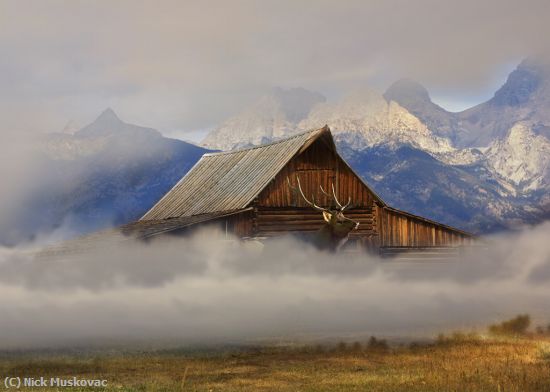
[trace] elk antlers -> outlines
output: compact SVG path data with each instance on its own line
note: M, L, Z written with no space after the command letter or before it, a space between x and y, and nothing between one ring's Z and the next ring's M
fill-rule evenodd
M301 185L300 180L298 176L296 176L298 187L292 186L288 177L287 178L288 186L295 191L298 190L305 202L312 207L318 210L323 211L328 211L328 209L319 206L315 203L315 199L313 195L311 197L312 201L308 200L303 191ZM349 197L348 202L344 205L341 204L337 198L334 185L333 183L331 184L332 190L332 195L326 192L320 184L320 189L323 194L330 198L334 200L338 210L341 212L345 210L351 203L351 197Z
M331 198L334 200L340 211L344 211L351 203L351 197L348 198L348 201L344 206L338 201L335 190L334 183L331 184L332 190L332 195L328 194L323 188L321 184L320 186L320 190L321 188L322 193Z
M312 194L312 198L313 202L308 200L303 191L301 185L300 181L298 176L296 176L298 187L296 187L292 186L288 177L287 176L287 181L290 188L296 191L297 190L299 191L302 197L307 204L316 209L320 211L326 211L328 210L315 204L315 200Z

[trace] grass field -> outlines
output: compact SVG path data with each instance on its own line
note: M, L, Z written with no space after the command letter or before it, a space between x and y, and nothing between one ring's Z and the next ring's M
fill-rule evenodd
M102 378L108 381L108 388L65 388L61 390L165 391L361 391L550 391L550 339L543 337L503 338L484 338L466 335L456 335L449 338L441 338L433 344L417 344L388 347L381 343L347 345L341 344L330 347L269 347L253 349L210 352L165 352L130 354L115 353L92 356L35 356L31 359L25 356L4 356L0 361L0 372L3 380L5 376ZM21 388L21 390L53 390L42 388Z

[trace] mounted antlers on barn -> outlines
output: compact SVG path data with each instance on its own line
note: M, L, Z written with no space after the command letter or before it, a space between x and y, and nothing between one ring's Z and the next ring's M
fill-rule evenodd
M331 184L332 191L332 195L325 191L320 184L320 191L334 202L334 208L325 208L316 204L314 196L311 196L311 201L306 197L302 188L299 177L297 175L297 187L291 185L289 178L287 180L289 188L300 193L301 196L308 205L321 212L326 223L316 234L312 241L317 248L324 250L336 251L348 240L350 232L358 227L359 223L352 220L344 216L343 211L351 205L351 196L345 205L341 204L336 195L334 184Z

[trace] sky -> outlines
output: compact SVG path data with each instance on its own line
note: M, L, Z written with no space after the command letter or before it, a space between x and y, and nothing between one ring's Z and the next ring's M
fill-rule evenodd
M107 107L113 108L123 120L192 139L232 115L271 87L305 87L334 99L365 85L382 90L401 76L418 80L430 90L435 100L453 111L488 99L520 60L533 53L544 53L550 31L548 1L396 1L153 1L108 1L0 0L0 139L3 186L0 220L21 203L22 195L28 194L36 165L29 141L38 133L62 130L68 122L77 127L91 122ZM377 260L367 263L322 256L284 242L260 260L254 250L238 244L235 252L212 244L210 233L178 243L161 243L151 247L135 244L118 252L99 251L72 264L59 260L35 260L19 250L0 248L0 346L37 345L91 337L116 339L134 333L136 338L168 337L209 340L220 337L229 340L280 335L390 332L396 334L440 332L450 328L482 327L527 311L547 324L550 268L547 224L495 239L489 253L476 254L464 265L449 264L433 271L382 266Z
M359 86L369 86L383 90L399 77L415 78L431 91L435 101L452 111L460 110L489 98L504 81L508 72L526 56L546 52L550 26L546 20L550 10L548 1L531 0L525 1L492 0L478 1L395 0L377 1L241 1L116 1L0 0L0 105L1 131L28 133L60 131L70 121L76 127L88 124L105 108L112 107L124 121L156 128L169 135L177 134L193 138L237 112L271 87L302 87L323 93L332 100Z

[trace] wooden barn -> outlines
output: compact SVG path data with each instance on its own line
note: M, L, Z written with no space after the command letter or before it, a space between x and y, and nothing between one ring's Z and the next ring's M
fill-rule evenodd
M261 239L292 233L313 233L325 226L323 214L309 204L289 183L299 181L304 194L314 200L317 206L326 207L333 202L325 190L334 188L334 193L341 200L351 201L344 217L360 224L357 229L350 231L346 249L363 249L387 255L410 253L423 249L422 258L427 248L436 253L445 252L473 242L474 237L469 233L388 206L352 169L337 152L330 130L326 126L265 145L236 151L205 154L183 178L138 221L117 228L91 234L42 252L44 256L81 252L108 242L114 244L131 239L145 240L161 235L170 234L179 235L205 225L217 225L226 233L230 233L244 239Z
M126 231L136 231L146 236L184 230L202 224L216 224L241 238L273 237L291 232L315 232L324 225L323 215L313 208L296 192L289 186L289 179L294 182L299 180L305 195L310 195L319 206L328 206L332 201L321 188L329 189L333 186L339 199L352 201L344 216L360 223L358 228L352 231L347 246L363 247L373 250L437 247L453 247L469 243L473 238L472 234L388 206L352 169L338 153L330 129L326 126L265 145L241 150L207 154L159 201L137 222L126 226Z

